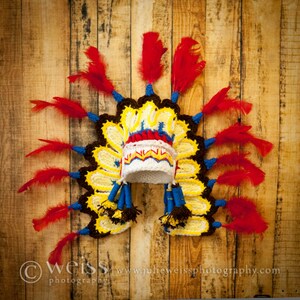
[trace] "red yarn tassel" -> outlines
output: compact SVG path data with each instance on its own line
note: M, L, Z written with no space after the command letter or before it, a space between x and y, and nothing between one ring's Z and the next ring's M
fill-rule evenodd
M159 34L156 32L148 32L143 35L143 43L142 58L140 62L140 67L139 69L142 76L143 80L151 84L158 80L161 76L163 71L163 66L161 62L161 58L163 54L167 51L167 48L163 48L162 40L159 40Z
M172 70L172 79L173 91L181 93L185 92L191 86L195 80L201 73L205 66L205 61L197 62L200 56L195 49L191 48L199 43L191 38L185 37L181 41L176 50L174 56Z
M203 114L208 115L212 114L218 111L226 111L232 109L239 111L244 114L248 114L251 110L252 106L253 105L249 103L244 101L234 99L230 99L227 95L228 91L229 91L230 87L226 87L226 88L221 89L217 94L212 97L210 101L206 104L204 106L202 110Z
M268 224L266 222L258 212L255 204L249 199L242 197L234 197L229 200L226 205L226 208L229 212L233 219L232 223L221 225L228 229L233 230L239 233L262 233L268 228Z
M68 205L64 204L59 204L59 205L49 208L46 213L42 218L32 220L33 226L36 231L40 231L46 227L51 223L53 223L61 219L63 219L67 218L69 210Z
M31 186L36 184L39 185L45 185L45 186L50 183L60 182L63 178L69 177L69 172L63 169L57 168L46 168L48 169L44 169L37 171L34 177L23 185L18 191L18 193L24 192L24 191L28 190Z
M58 242L55 248L50 254L49 259L48 257L48 262L53 265L57 264L61 265L62 263L62 251L64 247L78 237L80 235L76 232L72 232L67 235L62 239Z
M57 97L53 97L54 101L53 103L45 101L39 100L35 100L29 101L34 104L36 105L31 109L36 112L43 110L47 107L52 107L56 108L59 112L68 117L81 119L87 116L87 113L83 107L77 102L73 100L66 98Z
M106 65L102 56L99 52L97 48L91 46L87 49L85 53L87 57L91 60L88 65L88 70L80 72L77 74L69 76L69 81L73 83L77 80L82 79L88 82L92 87L98 91L103 92L106 94L111 95L114 90L114 87L112 83L106 75Z
M230 127L218 133L217 132L215 143L216 145L220 145L226 143L237 143L241 144L252 143L258 150L262 156L265 156L272 150L273 146L270 142L260 139L257 138L248 132L251 128L251 126L242 125L238 123L236 123Z
M233 152L232 153L223 155L223 156L218 157L216 162L214 166L222 165L237 166L242 168L245 170L250 172L251 176L251 180L255 186L256 185L257 185L264 181L265 175L265 173L255 165L248 159L245 157L249 154L245 153Z
M71 150L73 146L71 144L58 141L48 140L43 139L39 139L39 141L41 141L47 143L47 145L42 146L35 150L27 154L26 157L32 156L44 152L61 152L65 150Z

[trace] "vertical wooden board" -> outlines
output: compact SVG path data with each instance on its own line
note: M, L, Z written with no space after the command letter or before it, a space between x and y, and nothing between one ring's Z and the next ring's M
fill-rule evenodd
M70 2L70 29L71 33L70 46L70 73L73 74L81 70L86 69L88 60L84 52L90 46L97 46L97 9L98 7L97 0L75 0ZM79 266L72 269L72 278L74 282L72 285L72 297L75 299L91 299L97 297L98 273L102 271L98 269L97 244L98 241L88 236L81 236L72 246L72 252L71 261L74 261ZM82 120L70 120L70 140L73 145L84 146L95 141L96 137L95 124L86 118ZM87 84L80 81L70 85L70 99L79 100L81 104L86 110L97 114L98 110L98 101L97 94L94 90L89 88ZM90 216L74 211L71 216L72 223L71 230L76 231L87 226L90 221ZM86 161L76 153L71 155L71 160L70 171L77 171L80 167L89 165ZM71 193L70 202L73 203L77 201L80 196L87 191L79 187L75 180L71 182Z
M102 53L107 64L107 75L112 81L116 90L125 97L130 97L130 77L131 73L130 68L130 52L131 48L130 41L130 24L131 20L130 1L126 0L119 1L116 3L113 1L106 1L102 0L98 2L98 50ZM115 114L117 102L113 98L112 96L108 96L101 94L99 98L99 109L101 113Z
M23 183L24 177L23 151L24 143L19 136L25 123L25 119L21 112L24 111L23 93L22 88L23 84L22 67L22 55L21 16L22 14L21 1L3 1L0 13L0 29L1 51L0 68L1 80L0 84L1 90L0 98L1 124L0 136L2 143L0 159L1 173L1 192L0 201L2 210L0 215L2 222L0 233L0 250L1 270L0 274L1 290L2 297L9 299L25 299L25 283L20 279L19 270L21 266L26 260L26 254L24 250L25 240L25 229L24 225L25 219L25 203L23 195L16 195L17 188Z
M251 132L261 138L271 141L275 146L271 154L262 159L252 146L245 147L245 151L251 151L253 162L266 172L265 182L255 189L249 185L241 187L241 194L253 199L259 211L269 223L269 227L262 237L254 235L241 235L238 240L237 267L241 269L254 268L256 273L245 276L236 276L236 297L252 297L256 294L263 294L272 295L272 275L264 271L273 266L273 258L274 228L278 173L273 171L278 169L278 145L279 137L278 133L279 107L279 71L280 63L279 59L280 35L280 5L279 1L268 2L268 9L265 9L265 3L261 1L245 1L242 8L242 53L243 57L242 66L242 95L253 104L253 109L251 114L243 119L243 123L253 125Z
M125 97L130 97L130 0L122 0L117 2L111 1L98 1L98 46L99 50L103 55L108 66L107 71L108 76L112 81L115 86L115 89ZM129 269L129 230L117 235L111 235L99 240L98 253L98 264L103 267L104 272L99 272L98 299L129 299L129 274L125 271ZM99 106L100 114L103 113L115 114L117 102L110 96L99 95Z
M274 253L274 270L281 272L273 275L273 297L300 297L299 273L300 265L299 249L300 241L299 235L300 225L298 216L298 212L300 208L298 183L299 173L299 143L300 139L298 126L299 122L300 101L299 103L300 91L299 85L300 79L300 74L299 70L300 60L300 37L299 33L300 23L298 16L300 11L299 1L282 1L281 12L281 45L280 58L281 62L280 79L280 117L279 162L279 175L275 230Z
M172 36L173 40L172 45L174 54L177 46L183 37L190 37L199 42L201 57L204 58L205 36L205 1L200 1L192 0L184 2L179 0L175 0L173 3L173 15ZM180 106L182 114L195 114L199 112L202 106L203 100L203 76L199 76L196 80L193 86L183 95L178 98L178 105Z
M142 80L138 73L139 61L141 57L142 51L142 41L143 33L153 30L152 29L153 0L145 1L139 1L133 0L131 4L131 54L132 84L132 98L137 99L143 95L145 95L145 84Z
M65 77L68 73L68 6L66 1L42 3L38 1L22 1L22 54L23 98L18 101L24 101L23 126L19 133L20 138L24 141L24 148L20 149L23 155L38 147L41 143L36 140L42 138L51 139L56 138L68 140L68 121L50 109L35 115L30 112L31 105L28 100L35 99L50 100L54 95L66 94L68 86ZM59 282L69 279L70 275L66 273L60 274L55 272L51 274L46 264L49 254L54 248L57 242L61 237L61 228L66 229L67 222L63 221L39 233L35 233L32 224L32 219L42 216L49 206L54 206L65 201L69 185L65 182L57 185L51 185L47 188L34 186L31 190L25 192L20 200L26 202L25 217L26 242L24 246L26 253L26 259L37 262L43 270L42 278L36 283L26 285L26 298L31 299L52 299L53 297L66 298L69 293L69 286L65 284L51 284L50 279L56 277ZM68 156L64 154L55 156L52 153L26 159L23 171L23 181L29 180L37 169L46 167L57 166L68 169Z
M205 58L206 62L205 79L205 103L221 89L229 85L231 86L229 94L232 98L239 97L240 81L240 39L239 35L240 29L240 1L207 1L206 6L206 31ZM227 273L227 270L234 268L235 258L235 239L233 234L228 232L224 228L219 228L212 236L203 238L202 253L202 264L203 272L201 284L201 296L205 298L221 297L223 298L234 297L234 275ZM218 132L230 126L236 122L239 116L237 112L227 112L204 117L205 137L208 138L212 137ZM228 199L238 192L237 188L216 184L213 189L212 196L216 199ZM237 150L238 146L234 145L217 147L211 147L207 154L209 158L214 157ZM226 212L221 207L214 217L218 222L226 223ZM216 170L212 169L208 174L209 178L216 178L223 170Z
M202 248L203 238L195 237L188 237L181 236L177 237L170 237L170 298L201 298L201 276L200 272L195 272L192 270L200 270L202 259ZM181 1L177 0L173 2L173 53L182 37L186 36L191 37L200 43L202 57L205 43L204 37L205 33L205 1ZM178 103L181 108L181 113L193 115L199 112L203 102L203 77L201 76L187 92L179 98Z
M154 91L159 95L161 99L170 99L171 95L171 80L170 82L171 74L172 45L172 16L172 0L161 0L153 2L152 25L152 31L158 32L161 39L164 47L168 49L162 57L162 62L164 66L163 76L154 84Z
M168 260L169 246L168 248L169 241L168 236L164 233L160 224L159 217L164 213L163 196L163 185L136 184L133 188L133 202L142 210L142 214L138 219L138 223L133 226L131 230L130 241L130 295L131 299L164 299L168 298L168 292L169 280L168 271L169 265ZM131 16L131 39L132 55L131 59L132 71L132 97L135 99L145 95L145 83L142 81L138 72L138 63L141 57L142 47L142 38L144 32L151 31L158 31L165 47L169 48L168 52L164 54L163 59L165 66L163 77L158 82L153 85L153 89L162 99L170 96L170 77L171 39L170 35L171 29L171 1L167 0L161 1L132 1Z
M164 210L162 185L149 185L150 189L149 202L158 204L156 211L151 212L146 203L145 210L145 215L149 210L149 214L153 214L149 221L152 222L152 230L150 246L150 269L153 273L150 273L150 295L152 299L167 299L169 296L169 239L168 235L164 232L159 219L163 214ZM152 26L152 30L159 33L159 35L163 43L164 47L168 48L167 52L163 55L162 60L164 67L164 71L162 76L154 85L154 91L159 95L161 99L170 98L171 85L170 84L171 69L172 43L171 33L172 29L172 1L169 0L153 1ZM152 190L153 195L150 194Z

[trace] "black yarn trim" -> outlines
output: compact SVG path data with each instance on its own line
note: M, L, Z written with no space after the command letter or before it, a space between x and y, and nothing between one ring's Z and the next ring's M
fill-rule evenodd
M94 211L90 209L87 205L88 196L89 197L93 195L93 193L89 191L82 195L81 195L78 201L79 205L80 203L82 207L81 212L88 214L95 218L99 217L98 216L98 214Z
M216 228L211 225L215 222L214 218L210 215L204 215L206 216L202 216L208 221L209 225L209 227L208 231L200 234L199 236L209 236L213 234L215 232ZM185 228L186 222L181 222L183 223L180 223L175 226L170 226L172 225L166 226L168 227L171 229L175 229L181 227ZM163 227L165 227L165 225L162 224ZM161 219L163 217L162 215Z
M193 120L191 116L184 114L183 115L179 115L178 119L182 121L186 121L185 122L188 126L190 131L195 135L196 135L198 128L198 124L196 124Z
M207 214L207 216L211 216L215 214L217 212L220 207L221 206L215 206L215 201L217 200L213 197L212 196L208 197L208 200L212 206L210 210Z
M206 199L208 199L208 198L210 195L212 191L212 189L211 188L206 186L206 187L202 193L201 196Z
M117 218L113 218L114 210L109 216L111 220L114 224L124 224L127 222L132 221L136 223L137 222L136 219L138 215L142 214L142 211L137 208L136 206L132 206L131 208L125 208L120 211L122 211L122 215L121 219Z
M208 170L205 164L203 159L199 159L199 158L195 156L194 155L191 159L195 160L200 166L201 170L200 171L201 174L205 174L209 171Z
M79 185L89 191L79 198L79 202L82 206L82 212L89 214L92 218L88 226L92 237L99 238L109 235L111 233L101 234L95 230L95 226L96 218L98 217L97 213L88 208L86 204L87 198L95 192L86 182L85 177L88 172L96 170L97 164L92 154L94 149L100 146L107 146L107 142L102 131L102 127L108 120L116 124L120 122L120 118L123 111L126 107L131 107L136 109L142 107L146 102L151 101L160 109L166 107L173 109L176 114L178 119L185 122L188 127L187 137L197 143L199 149L195 155L190 158L194 160L201 166L201 169L197 175L197 177L206 187L201 196L209 201L212 205L211 210L204 216L209 220L210 224L209 232L201 235L210 235L216 230L211 224L215 221L211 216L219 209L214 205L215 199L210 196L212 189L207 187L208 177L205 176L208 170L207 169L204 162L204 158L206 151L204 144L204 138L197 135L198 124L194 122L191 116L184 114L180 116L180 108L178 104L174 103L169 99L164 99L163 102L157 94L155 94L148 96L147 95L140 97L136 102L134 99L128 98L124 99L117 104L117 110L116 115L103 114L99 116L99 121L96 122L96 129L98 140L86 146L86 152L84 156L86 160L90 163L90 166L79 169L81 175L79 180L77 179Z
M207 151L205 147L204 140L204 138L200 136L198 136L190 131L187 133L187 137L192 140L196 142L198 146L198 149L194 157L204 157Z
M90 232L90 234L89 235L94 238L102 238L107 236L110 235L110 232L104 233L100 233L98 230L97 231L95 226L96 222L96 218L92 217L90 222L87 226Z
M204 144L204 138L200 136L198 136L190 131L187 133L187 137L192 140L194 140L197 144L199 149L194 156L190 158L194 160L200 165L200 170L198 174L197 175L197 179L199 179L206 186L203 192L201 196L204 198L208 200L209 195L210 196L212 189L208 187L207 186L209 179L206 175L208 170L207 169L204 162L204 158L206 154L207 151Z
M85 149L86 149L86 151L84 155L85 158L91 165L96 166L97 166L97 163L94 157L92 152L97 148L100 146L104 146L102 145L104 144L99 141L97 141L87 145Z
M164 99L161 104L161 105L160 109L161 108L165 107L173 109L175 113L179 116L180 114L180 108L178 104L174 103L169 99Z
M201 234L201 236L209 236L213 234L215 232L216 228L211 225L213 224L215 220L214 219L211 215L206 215L205 217L209 223L209 230L206 232Z
M98 140L101 144L102 145L106 145L106 140L103 134L102 129L103 124L104 124L108 121L110 121L114 123L118 123L120 118L120 116L114 116L106 114L103 114L99 116L101 118L97 121L96 126L96 131L98 139Z
M88 191L94 193L94 189L86 183L85 177L89 171L90 172L96 170L97 166L93 165L86 167L84 167L80 168L79 173L80 171L80 178L76 180L80 186L84 188Z
M146 95L141 97L137 100L138 107L142 107L146 102L148 102L152 101L156 106L160 108L161 106L161 101L160 97L156 94L153 94L149 96Z
M125 107L130 107L134 108L134 109L139 107L137 102L133 99L129 98L125 98L127 99L124 99L120 102L117 104L117 109L116 116L119 118Z

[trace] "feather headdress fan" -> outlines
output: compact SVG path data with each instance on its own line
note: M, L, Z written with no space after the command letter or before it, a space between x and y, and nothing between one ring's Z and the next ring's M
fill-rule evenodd
M222 88L195 116L181 114L177 101L180 95L190 88L205 66L205 62L199 59L199 53L195 51L196 41L187 37L183 38L175 51L172 68L172 83L173 91L170 99L161 100L159 96L154 93L152 85L162 76L163 68L161 57L166 51L157 32L144 33L142 56L139 67L141 75L146 84L146 94L137 100L125 98L115 90L113 83L106 75L106 66L102 56L94 46L87 49L86 54L90 61L86 69L69 77L70 82L85 81L98 92L110 95L117 101L117 115L97 115L86 110L76 101L60 97L54 97L52 102L38 100L30 101L34 104L33 111L37 112L47 108L52 108L67 117L81 119L86 117L95 123L97 139L85 147L73 145L55 140L40 140L45 144L27 155L32 156L44 152L59 152L71 150L83 155L89 165L72 172L56 167L39 170L31 179L20 188L18 192L23 192L35 185L44 185L55 183L69 176L87 191L76 202L70 205L62 204L49 208L43 217L33 220L34 229L40 231L49 224L68 217L69 213L77 210L90 215L91 221L83 229L68 234L60 241L50 255L49 263L61 263L62 250L65 245L81 235L89 235L95 238L100 238L112 234L119 234L131 227L142 212L132 203L131 190L131 183L149 183L160 184L164 190L164 200L165 209L160 218L163 230L169 235L189 235L193 236L210 235L218 228L224 228L241 233L261 233L266 230L267 224L260 215L252 201L243 197L235 197L223 200L222 195L211 196L214 185L219 184L236 186L245 181L255 186L263 182L265 174L247 158L247 153L237 152L228 153L216 158L206 159L206 154L210 147L229 143L244 144L251 143L263 157L272 150L272 144L256 137L250 131L251 127L237 123L207 139L196 134L198 125L204 116L209 116L217 112L236 110L244 114L249 114L252 105L244 101L232 99L228 96L229 87ZM228 211L233 221L223 225L212 217L219 207ZM218 178L209 178L209 169L229 166Z

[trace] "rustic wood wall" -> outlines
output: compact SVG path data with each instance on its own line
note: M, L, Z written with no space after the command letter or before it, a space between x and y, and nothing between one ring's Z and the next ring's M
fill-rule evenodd
M118 0L1 0L0 18L1 126L1 200L0 257L1 299L156 299L179 298L247 297L256 295L285 296L300 296L299 205L299 124L300 2L296 0ZM122 94L136 98L144 94L144 85L136 70L141 51L141 35L148 30L158 31L169 52L164 56L165 76L154 86L162 97L170 97L170 64L173 51L182 36L190 36L199 41L207 64L205 74L179 102L184 113L193 114L217 91L230 83L234 94L254 103L252 115L242 118L242 122L252 124L256 134L274 143L274 151L263 161L256 154L251 157L267 174L265 182L256 189L245 185L239 189L216 188L213 194L240 194L252 197L269 223L269 228L262 238L258 236L239 236L222 229L209 238L169 237L162 232L158 219L163 210L162 193L160 186L138 185L135 189L135 201L143 211L136 224L129 232L99 240L83 237L65 249L63 270L50 272L46 264L48 254L65 232L82 228L90 219L85 215L74 213L70 221L62 221L39 233L35 233L31 225L32 218L42 215L47 207L63 201L75 201L81 192L75 184L64 183L46 188L38 188L21 195L16 193L19 186L31 177L35 170L42 167L56 165L75 171L84 161L75 156L62 155L23 159L24 155L39 146L38 138L59 138L82 146L94 139L94 130L89 121L68 121L51 110L37 114L31 114L29 99L50 99L56 95L79 99L84 106L95 112L115 113L115 102L111 99L97 94L81 84L70 85L65 77L86 65L84 50L90 45L98 46L109 64L109 74ZM235 121L233 117L211 117L200 130L208 137ZM20 267L27 261L37 262L41 267L29 265L27 280L35 281L42 270L41 278L36 283L25 283L20 276ZM222 222L226 217L219 211L216 218ZM96 269L90 273L89 264ZM211 155L223 152L216 149Z

